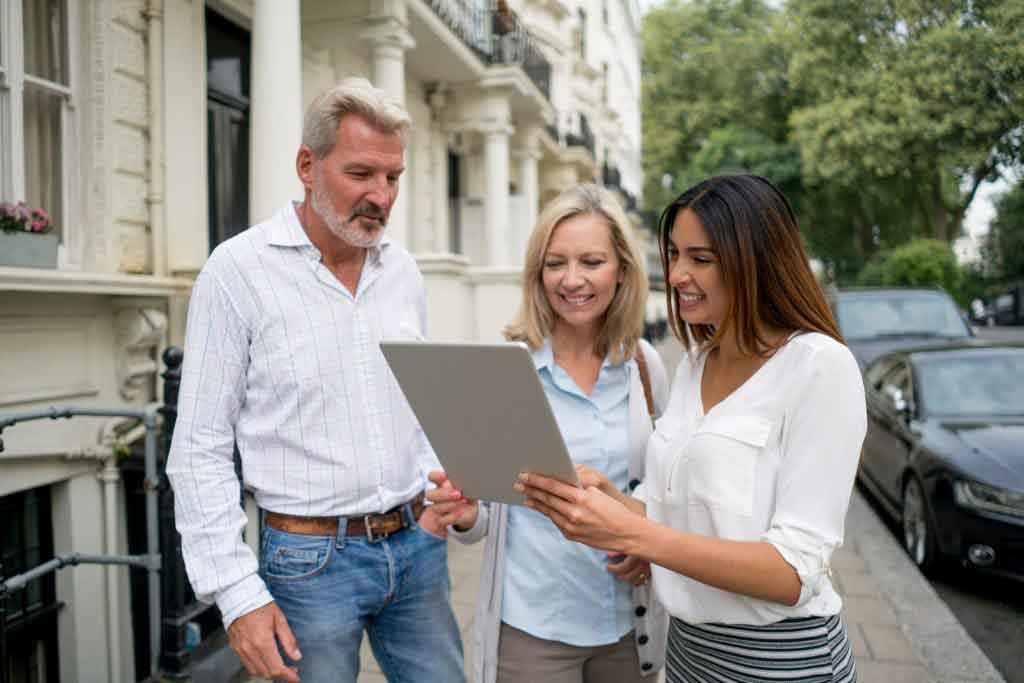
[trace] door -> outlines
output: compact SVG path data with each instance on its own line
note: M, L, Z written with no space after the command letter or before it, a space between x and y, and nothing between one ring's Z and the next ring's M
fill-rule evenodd
M250 38L248 32L207 8L206 24L208 103L208 153L209 241L211 250L221 242L245 230L249 225L249 128Z

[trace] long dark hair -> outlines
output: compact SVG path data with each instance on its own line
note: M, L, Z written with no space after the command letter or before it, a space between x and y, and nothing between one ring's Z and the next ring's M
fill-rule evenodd
M735 335L742 353L766 355L778 346L763 337L767 328L820 332L844 343L843 339L821 288L810 268L794 212L785 196L767 179L750 173L712 177L686 190L662 212L659 223L659 238L670 321L674 333L685 345L694 340L702 350L720 345L723 334L732 326L736 326ZM724 279L731 294L725 321L719 330L707 325L690 325L679 316L677 299L669 282L668 246L677 215L684 210L692 210L706 232L719 259Z

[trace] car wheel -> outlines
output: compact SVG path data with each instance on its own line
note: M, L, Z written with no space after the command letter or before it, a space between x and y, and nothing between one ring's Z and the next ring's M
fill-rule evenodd
M929 575L936 569L936 546L935 535L928 512L928 507L923 489L916 477L910 477L904 485L902 501L902 515L903 545L913 561L924 574Z

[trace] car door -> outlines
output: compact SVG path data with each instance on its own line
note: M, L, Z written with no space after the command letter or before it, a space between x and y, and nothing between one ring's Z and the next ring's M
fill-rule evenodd
M899 505L902 494L902 476L908 462L914 438L909 426L916 410L914 400L911 368L905 358L901 358L880 380L876 418L876 429L872 469L873 478L893 505Z
M882 382L900 360L898 356L890 354L877 360L866 368L864 375L868 427L863 447L860 466L862 478L866 478L875 486L879 486L882 468L879 461L883 456L888 439L885 435L886 426L885 407L887 400L881 393Z

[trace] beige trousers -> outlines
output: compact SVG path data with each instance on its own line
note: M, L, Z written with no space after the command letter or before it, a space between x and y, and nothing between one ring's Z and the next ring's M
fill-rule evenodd
M537 638L502 622L499 640L497 683L638 683L644 680L640 673L640 667L632 630L616 643L602 646L583 647Z

